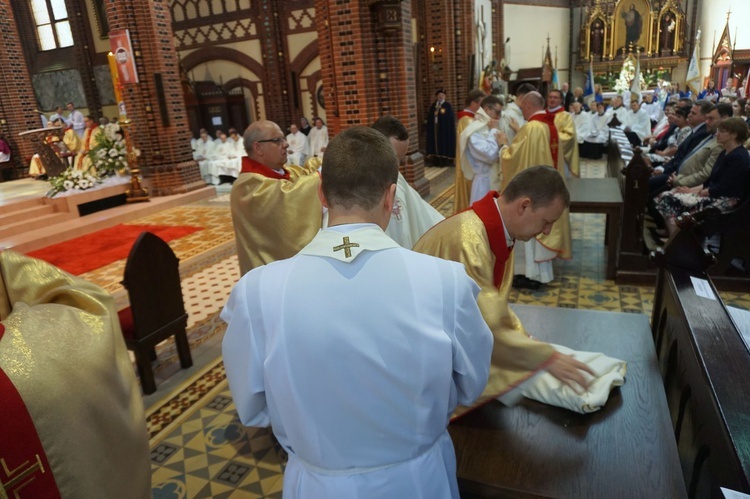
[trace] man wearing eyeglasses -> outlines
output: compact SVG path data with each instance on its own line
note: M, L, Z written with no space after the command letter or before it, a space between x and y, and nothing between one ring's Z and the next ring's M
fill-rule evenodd
M482 100L480 108L476 113L473 122L466 127L459 138L459 155L461 167L465 178L472 181L470 204L482 198L491 190L499 190L501 179L500 154L503 148L508 146L507 136L500 127L500 120L502 113L502 101L494 95L489 95Z
M322 219L322 206L318 198L319 177L317 169L292 166L286 168L288 143L279 126L274 122L263 120L251 124L244 133L243 139L247 156L242 158L242 169L238 179L233 185L230 196L230 203L237 244L238 259L242 275L254 268L293 256L311 241L321 227Z

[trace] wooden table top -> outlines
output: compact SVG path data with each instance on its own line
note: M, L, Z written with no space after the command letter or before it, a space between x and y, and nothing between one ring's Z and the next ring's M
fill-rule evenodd
M580 350L597 351L628 361L626 383L612 392L605 408L595 413L584 415L525 399L516 407L506 407L494 401L464 416L449 427L457 452L458 474L463 497L544 497L567 498L676 498L687 497L648 319L645 315L518 305L513 307L529 332L542 339Z
M622 205L623 201L618 179L610 177L602 178L577 178L573 177L566 180L567 186L571 196L571 200L579 204L598 205L603 206Z

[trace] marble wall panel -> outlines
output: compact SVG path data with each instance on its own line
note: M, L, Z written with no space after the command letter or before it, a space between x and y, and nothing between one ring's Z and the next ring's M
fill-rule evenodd
M79 71L74 69L60 71L48 72L32 75L32 83L39 108L43 112L53 112L58 105L63 106L68 102L73 102L76 108L87 108L87 103L84 94L83 88Z

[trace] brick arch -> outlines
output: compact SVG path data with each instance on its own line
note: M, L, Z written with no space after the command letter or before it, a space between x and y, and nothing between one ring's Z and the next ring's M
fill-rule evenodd
M233 89L239 87L245 88L249 90L253 108L253 113L251 116L251 122L260 118L260 110L257 97L259 93L259 88L260 82L250 80L245 78L237 77L230 80L224 83L223 88L226 93Z
M316 38L309 44L291 61L290 66L291 71L301 74L304 70L314 59L320 55L319 52L318 42Z
M233 62L251 71L259 77L264 74L264 69L258 62L249 56L237 50L224 47L207 47L190 53L181 60L181 64L185 72L189 71L200 64L215 60L224 60Z

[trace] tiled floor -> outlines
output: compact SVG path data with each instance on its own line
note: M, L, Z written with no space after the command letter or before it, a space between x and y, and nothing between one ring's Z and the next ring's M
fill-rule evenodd
M226 189L219 189L216 197L128 222L136 224L189 225L202 226L203 230L170 243L181 261L182 288L189 317L189 337L195 366L181 371L173 344L168 342L158 348L159 359L155 369L158 391L145 398L152 452L153 490L155 498L230 498L280 497L282 480L280 455L267 430L244 429L237 419L227 386L220 356L220 341L226 327L217 314L239 277ZM571 218L574 246L572 260L555 262L556 280L538 291L512 291L511 300L515 303L651 314L653 288L617 285L603 278L606 255L603 243L604 215L573 214ZM443 213L449 215L453 212L452 188L444 189L453 182L454 169L450 168L427 168L427 177L432 181L431 203ZM120 261L84 275L114 293L123 293L119 287L124 261ZM727 303L750 310L750 300L745 294L721 293ZM603 176L604 167L601 163L585 162L583 176Z

